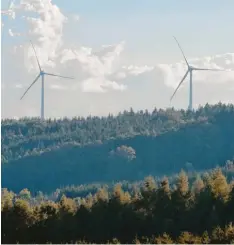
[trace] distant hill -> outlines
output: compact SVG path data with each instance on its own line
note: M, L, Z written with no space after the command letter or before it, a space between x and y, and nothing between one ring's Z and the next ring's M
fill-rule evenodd
M49 120L42 123L38 119L2 120L2 186L17 192L24 188L28 188L32 191L40 191L50 192L62 186L83 184L95 182L106 182L124 180L135 181L143 178L148 175L160 176L177 172L182 168L197 171L212 168L219 164L224 164L226 160L234 158L234 105L229 105L218 104L213 106L208 105L200 108L195 112L170 110L154 110L151 114L147 111L134 112L133 110L123 112L117 116L80 118L57 120Z

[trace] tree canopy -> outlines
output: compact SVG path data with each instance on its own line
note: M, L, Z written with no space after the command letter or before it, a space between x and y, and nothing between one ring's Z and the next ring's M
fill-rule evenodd
M207 105L193 112L173 109L161 110L156 109L151 113L144 111L135 112L132 110L123 112L116 116L79 118L55 120L49 120L42 122L38 119L2 120L2 185L17 192L25 188L34 191L50 192L55 189L64 186L86 184L98 182L124 181L122 180L137 181L148 175L159 176L175 173L183 169L191 171L198 171L213 168L219 165L223 166L227 159L233 160L234 153L234 109L233 105L218 104L213 106Z
M143 187L132 192L125 191L121 184L117 184L110 192L105 188L100 188L95 192L79 199L80 200L69 198L64 195L56 202L42 199L38 203L34 203L28 190L23 190L16 198L13 193L3 189L2 198L2 242L10 244L19 243L35 243L39 244L52 243L137 243L167 244L172 243L198 244L234 243L234 228L232 224L234 220L234 184L228 181L220 169L215 169L204 177L198 177L193 183L189 183L187 174L183 171L178 174L174 187L165 176L159 183L150 176L145 178ZM202 188L193 188L202 180Z

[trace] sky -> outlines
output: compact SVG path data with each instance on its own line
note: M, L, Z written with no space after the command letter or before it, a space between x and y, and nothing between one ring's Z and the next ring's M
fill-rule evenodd
M234 21L234 0L198 0L194 1L180 0L146 0L120 0L116 1L102 0L97 1L85 0L16 0L9 6L9 0L2 0L1 47L1 118L40 117L41 89L41 80L37 81L22 100L19 99L36 77L39 71L30 41L34 44L41 66L46 72L68 76L74 76L74 80L50 77L45 77L45 117L50 118L69 117L95 115L102 116L110 113L115 114L131 107L135 110L147 110L151 111L155 108L163 108L172 107L187 109L189 99L189 83L187 78L184 82L171 102L170 98L186 71L186 64L173 36L177 38L190 64L202 68L215 68L228 70L223 72L199 71L193 73L193 102L194 108L207 103L212 104L220 102L227 103L234 103L234 33L232 29Z

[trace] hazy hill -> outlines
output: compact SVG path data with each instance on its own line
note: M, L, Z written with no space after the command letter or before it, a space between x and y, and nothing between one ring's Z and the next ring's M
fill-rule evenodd
M96 117L55 120L51 120L41 123L38 119L8 120L2 121L2 169L2 186L18 191L26 187L33 191L51 191L62 186L95 182L107 182L127 179L131 181L141 179L150 174L157 176L177 172L182 168L199 171L214 167L219 164L224 164L227 159L232 159L234 155L234 106L218 104L214 106L207 105L194 112L167 110L156 110L152 113L140 111L136 113L131 110L120 114L116 117L111 116L100 118Z

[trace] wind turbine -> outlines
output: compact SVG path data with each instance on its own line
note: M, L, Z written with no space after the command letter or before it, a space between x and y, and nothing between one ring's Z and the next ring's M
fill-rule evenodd
M44 79L45 75L53 76L58 77L70 79L75 79L71 77L67 77L50 73L45 72L42 70L37 56L33 43L30 41L35 54L35 55L39 69L39 71L40 71L38 75L32 83L27 89L22 96L20 100L24 99L23 98L29 90L37 81L41 76L42 85L41 88L41 120L44 120Z
M188 110L192 111L193 109L193 87L192 79L193 71L224 71L226 70L217 69L199 68L191 66L188 62L180 45L176 38L174 36L175 41L177 42L178 46L180 49L182 53L188 68L188 69L183 77L181 81L178 85L176 89L171 97L170 101L171 101L179 88L187 76L189 74L190 74L189 95L189 103Z

